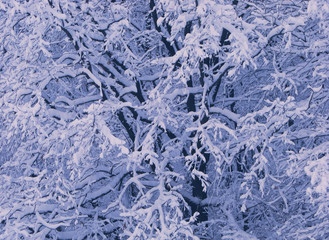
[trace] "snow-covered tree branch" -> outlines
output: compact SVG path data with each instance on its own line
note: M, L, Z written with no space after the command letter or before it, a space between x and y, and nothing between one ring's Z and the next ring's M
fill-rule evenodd
M329 226L329 93L329 4L324 0L271 1L249 0L69 0L0 0L0 223L0 239L187 239L327 239Z

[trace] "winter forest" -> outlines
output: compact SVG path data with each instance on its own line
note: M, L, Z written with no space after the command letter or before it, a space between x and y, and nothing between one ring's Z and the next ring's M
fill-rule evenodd
M320 240L329 239L329 2L325 0L55 0L0 0L0 239L9 240L67 239L154 240Z

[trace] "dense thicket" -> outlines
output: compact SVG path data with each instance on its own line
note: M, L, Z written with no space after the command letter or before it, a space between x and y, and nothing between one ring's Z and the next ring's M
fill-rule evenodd
M0 120L0 239L9 239L221 239L329 239L329 79L329 3L325 0L264 1L260 0L129 0L123 1L69 0L0 0Z

